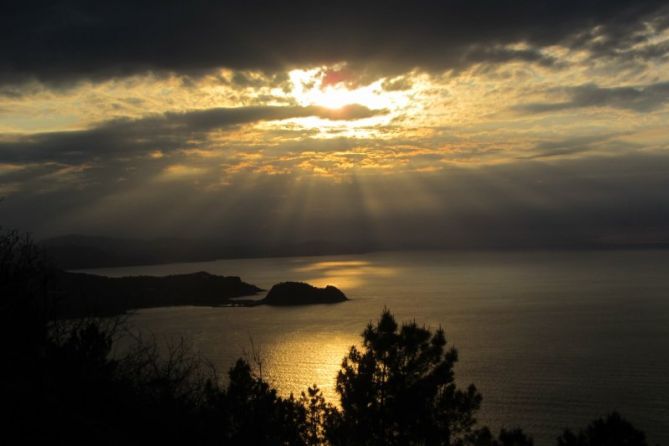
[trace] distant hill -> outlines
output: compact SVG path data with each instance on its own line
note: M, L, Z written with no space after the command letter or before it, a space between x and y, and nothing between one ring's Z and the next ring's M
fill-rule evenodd
M58 317L107 316L122 314L134 309L183 305L198 305L215 306L228 304L231 298L254 295L263 290L255 286L244 282L239 277L214 275L204 272L160 277L146 276L111 278L97 275L60 271L55 273L54 282L51 287L58 304L59 312Z
M116 238L76 235L69 235L42 240L40 243L50 258L60 267L68 270L181 262L205 261L228 258L241 258L324 255L364 253L373 247L357 244L343 244L324 241L310 241L301 243L271 246L236 245L213 239L196 239L162 238L149 240Z
M360 241L347 243L318 240L272 245L247 240L237 245L220 239L176 238L138 239L75 235L68 235L41 240L40 244L57 265L67 270L184 262L207 261L219 259L357 254L381 250L456 250L460 251L483 250L489 251L522 250L596 250L619 249L669 249L669 243L651 239L638 239L626 243L624 239L612 238L593 240L572 240L556 237L550 242L543 240L518 242L513 239L502 241L484 237L477 240L433 240L428 243L420 243L400 239L385 244Z

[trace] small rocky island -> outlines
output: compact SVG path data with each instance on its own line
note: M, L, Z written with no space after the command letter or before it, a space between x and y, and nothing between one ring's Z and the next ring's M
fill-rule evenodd
M258 303L263 304L277 306L285 306L315 304L327 304L343 302L348 300L342 291L333 286L329 285L324 288L319 288L303 282L283 282L273 286L270 290L265 298Z

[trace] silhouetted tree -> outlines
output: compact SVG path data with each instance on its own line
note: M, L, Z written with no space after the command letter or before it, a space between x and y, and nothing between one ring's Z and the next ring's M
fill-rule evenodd
M502 429L498 437L498 439L493 441L493 446L533 446L533 442L532 438L527 436L520 428L516 428L511 430Z
M302 429L306 444L311 445L326 445L337 440L330 437L330 435L336 433L341 422L341 414L334 406L326 402L324 397L319 388L315 385L308 388L306 393L301 393L300 403L305 409L305 417L304 426Z
M8 416L2 420L16 432L29 432L34 431L33 421L43 410L35 404L42 393L44 359L47 354L48 326L48 307L45 303L48 297L45 284L48 279L48 268L37 246L28 235L23 235L14 230L5 230L0 227L0 349L3 359L0 369L0 411Z
M23 235L14 230L3 230L0 226L0 346L5 360L17 366L24 365L24 361L33 361L38 357L47 337L47 325L51 308L47 286L51 269L45 260L38 246L34 243L29 235ZM2 370L8 372L12 370Z
M472 384L464 391L458 389L454 381L453 367L458 358L455 348L446 349L446 339L442 328L433 332L412 322L399 327L391 313L385 310L376 325L369 324L363 334L363 351L352 346L338 374L336 387L341 399L342 417L340 438L347 444L381 445L408 445L413 444L458 445L471 443L477 435L474 415L481 403L481 396Z
M533 446L533 442L532 438L527 436L520 428L510 430L502 429L501 430L497 438L494 438L491 432L486 426L478 430L468 439L473 446Z
M589 424L585 429L580 431L576 434L567 428L557 440L558 446L647 446L645 435L642 431L637 430L631 423L626 420L617 412L613 412L606 417L598 419Z
M240 358L229 372L229 384L225 390L213 389L208 402L208 417L219 424L219 440L224 440L225 444L244 445L307 445L302 431L306 416L304 407L291 396L285 399L277 395L277 391L259 377L253 374L250 365Z

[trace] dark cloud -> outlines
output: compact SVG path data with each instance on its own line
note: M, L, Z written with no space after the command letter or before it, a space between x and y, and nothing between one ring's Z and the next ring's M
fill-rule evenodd
M383 82L382 87L385 91L400 91L409 90L413 84L409 78L403 76L398 78L387 80Z
M539 113L587 107L610 107L642 112L652 111L661 107L669 100L669 82L660 83L643 86L617 87L610 88L600 87L594 84L588 84L563 90L569 97L568 101L531 103L517 106L513 109L528 113Z
M620 50L617 51L621 57L626 58L640 60L666 59L669 58L669 41L664 41L662 42L650 44L638 49Z
M554 57L544 55L537 48L523 49L512 49L501 46L480 46L478 47L473 47L464 54L463 60L466 60L468 64L481 62L496 63L501 63L515 61L533 62L545 66L553 66L559 63Z
M292 66L324 64L346 61L355 66L373 66L380 70L397 73L416 67L428 70L440 70L463 67L474 63L526 60L550 65L555 61L539 52L544 46L558 44L577 49L588 49L598 56L620 56L644 39L649 26L657 32L668 27L666 2L662 0L594 0L400 1L330 2L326 5L311 1L279 2L260 1L230 2L193 1L189 2L123 0L111 2L93 2L82 0L59 2L26 0L4 4L0 20L0 83L24 82L29 79L65 83L84 78L106 78L148 71L192 74L223 66L235 69L274 71ZM527 49L510 49L507 44L525 42Z
M609 134L579 136L556 140L544 141L537 143L532 149L533 154L520 158L533 159L548 158L582 153L595 151L604 144L606 150L610 151L612 147L611 140L623 134L621 133L611 133Z
M207 133L217 129L228 128L237 125L255 122L314 116L330 120L357 120L385 113L385 110L372 110L360 105L354 104L337 109L314 106L268 106L206 109L181 113L168 113L158 116L134 120L124 119L107 122L88 130L45 133L18 137L12 141L0 141L0 162L28 162L49 161L71 164L78 164L112 157L116 158L141 154L145 155L152 151L158 150L167 152L177 149L182 149L205 142Z
M247 87L252 88L256 88L261 87L264 83L264 79L255 79L250 77L242 72L237 72L233 75L232 82L235 86L245 88Z

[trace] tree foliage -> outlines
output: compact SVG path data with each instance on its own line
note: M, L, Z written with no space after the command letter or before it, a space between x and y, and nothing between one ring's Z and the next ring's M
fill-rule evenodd
M205 410L220 423L220 432L219 439L225 439L227 444L242 445L250 444L267 445L301 445L306 444L302 431L305 421L305 409L292 396L285 398L278 396L277 391L259 377L253 374L250 365L240 358L229 372L229 383L226 390L213 389Z
M645 435L642 431L637 430L630 422L626 420L617 412L613 412L604 418L597 419L592 422L584 429L575 434L567 428L557 440L558 446L647 446Z
M442 328L433 332L412 322L399 326L389 311L385 310L376 325L369 324L363 334L363 351L353 346L344 360L337 378L337 390L341 397L342 415L342 435L351 444L369 444L402 445L415 444L456 445L469 443L477 435L475 414L481 403L481 396L472 384L464 390L457 389L454 379L453 367L457 359L457 351L453 348L447 348L447 342Z

